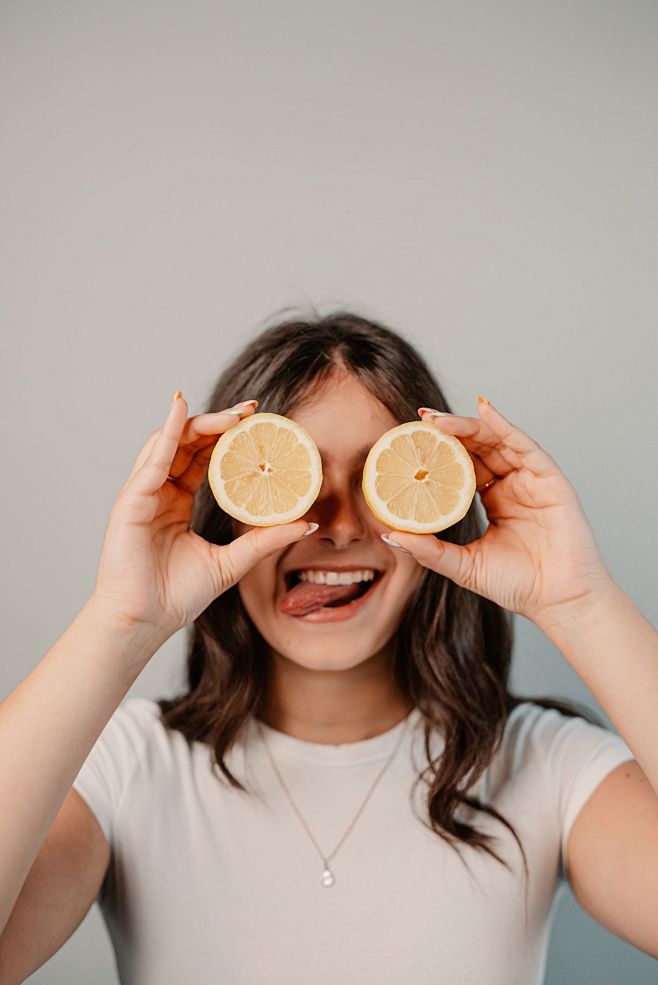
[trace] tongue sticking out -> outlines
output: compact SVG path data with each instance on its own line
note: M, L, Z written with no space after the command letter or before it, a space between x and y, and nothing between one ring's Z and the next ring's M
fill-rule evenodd
M287 591L280 604L280 608L284 613L296 616L306 615L331 603L339 600L350 601L360 595L361 583L331 585L300 581Z

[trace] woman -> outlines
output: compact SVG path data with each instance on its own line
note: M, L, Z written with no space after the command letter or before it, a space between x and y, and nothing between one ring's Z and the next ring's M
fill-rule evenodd
M475 417L452 416L432 373L413 347L385 327L344 312L326 317L278 324L253 340L223 373L204 413L190 419L179 391L162 427L150 435L112 509L92 596L52 649L0 707L1 851L0 983L21 981L66 941L97 896L112 936L121 980L136 985L297 983L538 983L542 980L556 879L567 876L583 906L616 934L658 957L658 853L657 647L655 631L607 571L575 492L550 455L482 398ZM217 436L257 407L289 416L307 428L322 452L324 478L320 495L304 518L282 526L248 529L219 510L204 479ZM479 494L464 519L439 535L413 535L387 530L369 512L361 494L361 472L368 449L385 430L417 414L462 441L474 460ZM512 638L509 611L531 619L562 652L618 727L621 738L556 702L514 698L507 687ZM191 622L187 688L173 700L122 699L147 662L171 635ZM359 598L344 605L323 605L322 594L299 592L300 574L319 570L360 572ZM476 512L478 498L489 522L486 533Z

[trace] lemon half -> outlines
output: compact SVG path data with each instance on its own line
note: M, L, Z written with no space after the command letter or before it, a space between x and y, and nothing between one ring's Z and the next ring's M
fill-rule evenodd
M375 516L390 528L413 533L436 533L456 523L467 513L475 494L476 478L472 460L464 445L454 436L441 432L431 424L422 422L409 422L397 426L384 433L371 448L364 464L362 487L367 504Z
M215 445L208 467L208 482L218 504L227 513L239 521L252 525L265 526L289 522L304 515L318 496L322 483L322 468L320 455L314 441L305 429L290 419L278 414L262 412L248 416L222 434Z

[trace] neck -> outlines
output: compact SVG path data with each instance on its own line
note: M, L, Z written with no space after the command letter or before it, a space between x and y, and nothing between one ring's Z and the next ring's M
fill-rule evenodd
M339 744L359 741L373 737L392 728L408 715L414 706L413 702L400 691L392 675L390 654L377 654L355 667L339 671L316 670L304 667L277 653L270 653L268 693L261 719L271 727L302 740L316 743Z

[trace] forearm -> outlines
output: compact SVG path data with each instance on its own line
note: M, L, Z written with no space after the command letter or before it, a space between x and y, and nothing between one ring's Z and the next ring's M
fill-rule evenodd
M633 753L653 788L658 795L658 633L633 602L613 580L588 606L558 614L548 622L537 621L538 626L559 649L593 694Z
M92 597L49 651L0 705L0 931L4 928L29 871L75 778L96 740L141 670L158 647L149 635L118 624Z

